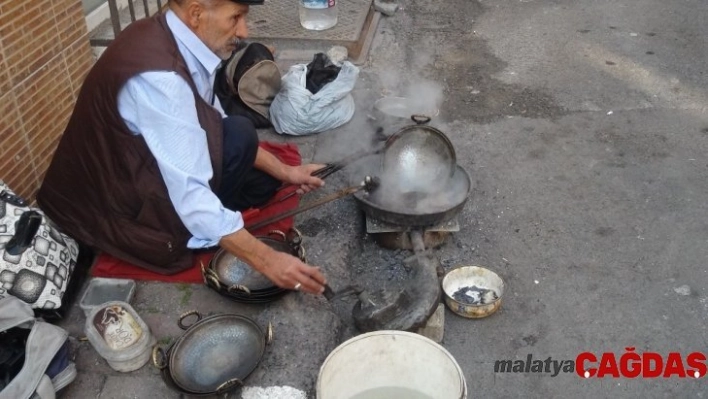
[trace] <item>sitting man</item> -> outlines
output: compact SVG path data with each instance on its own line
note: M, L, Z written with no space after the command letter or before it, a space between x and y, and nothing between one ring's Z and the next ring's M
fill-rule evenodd
M167 13L132 23L106 50L86 77L72 115L37 196L38 204L67 234L86 244L142 267L163 274L174 274L192 266L192 250L219 245L263 274L280 287L317 294L323 292L325 279L319 268L305 264L295 257L273 250L245 230L241 210L267 202L283 182L299 185L303 193L324 185L324 181L310 174L323 165L288 166L258 146L258 138L253 123L242 117L225 115L213 88L215 73L222 60L228 59L242 38L247 37L246 17L251 4L262 4L264 0L170 0Z

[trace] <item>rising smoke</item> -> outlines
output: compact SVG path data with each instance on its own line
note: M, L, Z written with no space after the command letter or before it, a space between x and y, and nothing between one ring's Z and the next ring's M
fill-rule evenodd
M376 133L377 129L382 130L384 137L393 135L404 127L415 124L409 117L414 114L430 116L432 127L439 121L439 111L444 99L444 89L442 84L425 78L421 72L433 62L433 55L420 53L416 55L414 62L409 67L407 71L399 65L378 66L376 75L360 74L356 89L352 94L355 100L356 108L355 115L349 123L334 131L325 133L318 141L316 159L321 162L337 161L353 154L371 152L385 144ZM396 177L387 176L382 170L381 155L363 157L349 165L341 172L349 184L356 184L362 181L365 176L377 176L386 184L397 181ZM392 97L400 97L405 99L405 105L402 110L399 106L382 110L386 116L382 120L373 107L378 100ZM381 200L389 204L399 203L401 199L397 190L380 190ZM421 198L420 204L430 208L438 203L446 204L445 195L437 191L434 201L423 201L419 194L409 198ZM415 190L420 193L420 186Z

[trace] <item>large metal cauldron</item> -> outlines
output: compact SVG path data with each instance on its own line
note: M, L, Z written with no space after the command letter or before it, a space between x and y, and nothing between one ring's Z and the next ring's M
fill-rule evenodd
M444 185L431 188L430 190L419 189L415 190L408 190L405 184L396 183L394 179L384 179L380 187L370 193L359 193L353 194L362 210L370 217L377 220L398 226L424 228L438 225L453 219L463 208L469 196L471 189L471 180L463 168L458 165L453 175Z
M388 138L380 160L380 170L375 174L381 177L381 184L377 189L370 192L359 192L354 195L363 211L371 218L399 226L424 228L440 224L450 220L460 212L466 202L471 190L471 180L465 170L456 163L456 155L453 145L447 136L439 130L426 125L429 119L414 115L410 117L416 124L405 127Z

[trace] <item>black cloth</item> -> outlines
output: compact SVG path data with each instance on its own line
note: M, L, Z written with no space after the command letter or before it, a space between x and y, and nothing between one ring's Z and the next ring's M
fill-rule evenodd
M322 53L317 53L314 57L313 61L307 65L306 83L306 87L311 93L315 94L327 84L335 80L340 72L341 68L333 64L326 54Z
M244 116L229 116L223 120L223 169L221 189L216 194L226 208L239 211L262 205L271 199L282 183L273 177L253 167L258 149L258 137L254 124Z
M18 374L24 365L25 357L25 351L27 339L31 330L17 327L1 332L0 333L0 391L2 391Z

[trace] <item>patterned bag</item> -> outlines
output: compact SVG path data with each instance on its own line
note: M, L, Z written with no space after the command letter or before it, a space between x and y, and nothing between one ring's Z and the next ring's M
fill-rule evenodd
M79 247L76 241L61 233L51 221L37 208L29 207L28 202L16 194L0 179L0 299L9 296L13 296L29 304L35 309L47 310L60 308L79 255Z

